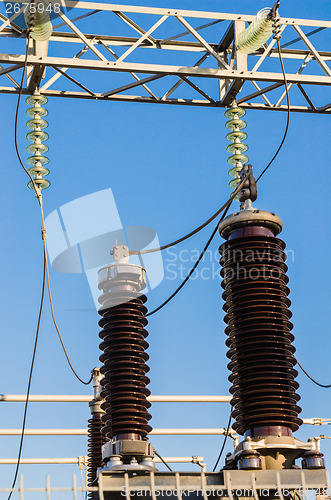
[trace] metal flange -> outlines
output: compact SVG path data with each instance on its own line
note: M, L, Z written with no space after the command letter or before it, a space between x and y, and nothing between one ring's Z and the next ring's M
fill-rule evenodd
M220 222L219 227L219 232L222 238L227 239L233 231L239 228L247 226L260 226L270 228L276 237L282 230L283 226L282 220L276 214L262 210L252 209L254 210L244 210L230 215Z

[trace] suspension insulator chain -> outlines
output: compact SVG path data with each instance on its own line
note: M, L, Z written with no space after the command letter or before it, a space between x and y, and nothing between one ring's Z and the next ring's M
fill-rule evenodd
M103 342L99 345L103 353L99 358L102 363L101 372L104 376L101 382L102 389L101 395L104 400L101 407L106 411L102 418L106 426L101 430L108 439L125 435L132 435L136 439L144 439L152 429L148 424L151 417L147 410L151 405L147 399L151 392L146 387L150 381L146 376L149 369L146 363L150 356L145 352L148 347L146 340L148 333L144 328L148 322L145 316L148 310L144 305L148 297L129 290L111 291L101 296L99 300L103 307L98 311L102 318L98 324L103 328L99 335Z
M33 130L26 135L26 138L32 143L25 149L32 155L27 158L27 163L32 166L28 170L33 177L35 183L39 189L46 189L51 184L48 180L43 178L49 174L49 170L44 165L49 164L49 159L43 154L48 152L49 148L42 142L48 140L49 136L43 129L48 128L48 123L44 118L48 113L46 109L41 107L49 101L45 96L40 95L39 91L35 91L33 95L29 96L26 101L26 103L33 107L27 108L26 115L31 118L27 122L27 128ZM27 185L31 189L35 189L31 180Z
M231 107L225 111L225 117L230 119L226 122L225 127L233 131L226 135L227 140L232 143L226 149L231 155L227 161L232 167L228 172L229 176L233 178L229 183L229 186L235 190L240 181L240 172L243 166L249 161L249 157L244 154L248 149L248 146L241 141L247 140L247 134L243 130L246 126L246 122L241 119L246 113L246 112L243 108L239 107L234 103ZM234 198L238 201L238 195Z
M49 6L42 0L41 1L37 0L37 1L30 0L27 4L24 13L24 17L27 28L31 31L31 38L38 41L44 41L49 39L52 33L52 24L50 20L49 10Z
M272 17L273 11L268 8L264 8L258 12L255 20L249 25L247 29L240 33L236 42L236 48L244 53L249 54L257 50L266 43L271 36L273 27L272 21Z

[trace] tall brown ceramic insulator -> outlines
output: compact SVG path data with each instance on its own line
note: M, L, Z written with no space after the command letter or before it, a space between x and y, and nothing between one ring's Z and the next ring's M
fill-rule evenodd
M285 243L277 237L282 229L282 221L273 213L250 209L228 216L220 224L219 230L222 237L227 240L220 248L222 271L221 270L223 292L227 340L230 376L232 400L232 415L235 421L233 427L239 434L252 437L261 436L291 436L293 431L297 430L303 421L298 416L302 409L297 404L300 398L296 391L299 386L295 380L296 376L293 340L289 294L285 248Z
M103 318L98 322L102 329L99 335L102 341L100 347L103 353L100 357L102 364L101 396L104 400L101 406L105 412L102 418L104 425L102 432L110 440L144 440L152 428L148 423L151 417L147 410L151 405L147 398L151 394L147 387L149 380L145 374L150 370L146 363L149 357L146 351L148 344L146 340L148 333L145 328L148 322L146 318L147 309L144 304L148 298L139 292L146 287L146 280L145 269L140 266L128 263L129 252L126 246L116 245L113 250L115 263L105 267L99 271L99 288L104 292L99 299L101 306L99 313Z

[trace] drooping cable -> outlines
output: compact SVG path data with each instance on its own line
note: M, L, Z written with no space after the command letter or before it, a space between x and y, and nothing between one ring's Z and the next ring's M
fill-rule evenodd
M20 440L18 455L12 486L7 500L10 500L16 483L19 469L23 445L25 429L27 413L32 377L36 353L39 335L41 317L43 308L45 289L45 278L46 264L44 258L43 279L41 293L41 298L36 331L32 358L30 368L26 397L23 416L22 430ZM26 70L30 36L30 31L28 31L27 35L25 59L23 69L18 99L15 116L15 147L18 158L22 166L28 175L31 177L29 172L25 167L20 156L17 144L17 125L19 105L21 97Z
M188 239L199 232L212 222L228 205L233 200L240 190L243 182L235 191L227 202L213 215L206 221L201 225L186 235L166 245L161 246L156 248L138 251L130 251L130 255L139 255L151 253L164 250L176 245ZM275 153L272 158L259 176L256 180L257 183L265 173L270 167L278 155L286 139L289 128L290 118L290 102L288 89L287 80L280 47L279 38L276 38L277 44L278 52L282 70L284 80L284 84L286 92L287 102L287 120L285 129L283 137Z
M171 468L159 453L154 449L154 452L155 454L167 468L170 472L174 472L173 471Z
M303 367L296 357L295 358L298 365L306 376L314 383L320 387L325 388L331 388L331 384L326 385L318 382L311 376L309 374Z
M249 178L249 173L242 182L232 194L231 196L222 207L215 212L210 218L201 225L189 233L182 237L170 243L156 248L138 251L130 251L130 255L139 255L151 253L165 250L178 244L188 239L199 232L212 222L216 218L230 205L244 184L244 182Z
M205 227L213 220L227 207L226 211L221 218L224 218L234 198L241 189L249 174L245 178L233 193L229 200L209 219L203 224L187 235L167 245L162 246L158 248L134 252L129 252L132 254L141 254L161 251L177 244L187 239L196 234ZM279 57L281 65L286 93L287 101L287 120L284 134L280 144L272 158L257 179L257 183L270 167L278 155L286 139L289 127L290 119L290 102L286 75L281 53L280 42L279 43L280 36L277 32L275 36L277 44ZM204 249L200 255L197 261L187 276L181 284L169 298L164 301L161 305L147 315L148 317L161 309L177 295L177 294L190 278L202 259L211 242L217 231L217 226L213 232Z
M191 269L186 277L178 287L162 304L152 311L145 316L149 316L157 312L161 309L173 299L179 292L184 286L190 278L196 269L203 258L206 252L218 230L219 222L224 219L231 205L231 202L226 208L220 220L217 224L207 242L205 246L194 265Z
M51 290L49 272L48 260L47 255L46 245L46 241L47 240L43 239L44 250L45 254L46 266L46 271L47 285L50 304L52 320L57 333L64 353L71 370L75 376L81 383L85 385L89 385L92 381L93 375L91 375L88 381L84 381L77 373L72 364L69 356L65 346L58 326L56 320L54 310Z
M42 222L42 228L41 228L43 244L48 290L51 310L53 322L59 337L60 342L69 365L74 374L79 381L85 385L88 385L92 380L92 374L88 381L86 382L81 379L75 370L71 362L67 352L60 332L55 319L49 276L48 261L46 246L46 230L44 222L44 216L41 190L37 186L32 176L24 164L21 158L18 146L17 132L18 130L18 119L20 103L23 90L24 79L26 71L31 29L27 30L27 38L25 59L23 69L15 115L14 134L15 149L19 162L23 169L30 179L39 204Z
M230 415L224 438L220 452L214 467L213 470L214 473L216 469L224 451L224 450L229 432L230 429L232 416L230 412Z
M10 500L16 483L20 464L23 445L25 430L27 413L33 372L38 342L39 337L40 325L43 308L45 293L46 262L45 258L44 256L43 265L43 276L41 292L41 297L37 324L32 358L31 362L28 382L25 403L23 416L22 429L20 439L19 449L14 477L10 492L7 500Z
M289 129L290 117L291 110L290 109L290 103L289 94L286 75L282 57L279 39L276 38L279 57L280 62L284 80L284 84L286 93L287 101L287 120L285 129L283 137L274 155L267 165L255 181L258 182L265 173L270 167L278 155L285 141Z
M41 194L38 190L33 178L28 170L25 166L21 158L20 153L18 147L17 133L18 127L18 117L21 98L23 90L23 86L27 65L28 52L31 33L31 29L27 31L26 47L26 51L21 82L18 97L16 109L15 113L14 136L15 148L18 159L21 165L25 172L29 177L31 181L37 198L40 205L40 198Z

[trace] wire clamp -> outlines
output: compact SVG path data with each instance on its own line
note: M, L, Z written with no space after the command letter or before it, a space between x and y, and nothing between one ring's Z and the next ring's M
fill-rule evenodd
M47 239L47 235L46 228L45 226L42 226L41 229L42 240L46 241L45 240Z

